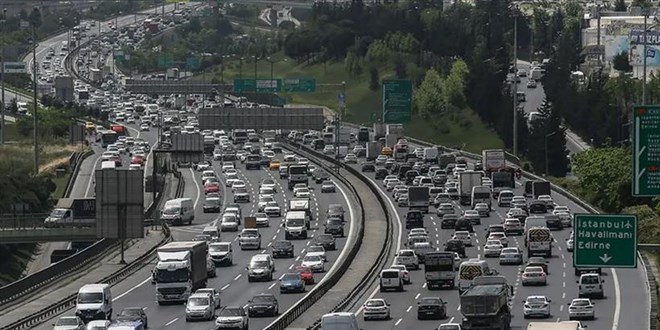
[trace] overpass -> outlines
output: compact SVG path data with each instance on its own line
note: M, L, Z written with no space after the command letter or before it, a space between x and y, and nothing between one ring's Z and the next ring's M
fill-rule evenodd
M44 220L49 214L44 213L32 214L6 215L0 216L0 242L5 243L25 243L48 242L79 241L95 241L98 239L96 233L96 226L72 228L74 227L54 228L47 228L43 226Z
M270 6L279 6L295 8L310 9L314 6L315 1L311 0L307 1L294 1L262 0L242 0L240 4L250 4ZM328 0L327 3L335 3L335 2L340 4L345 3L349 4L352 0ZM383 2L383 0L364 0L363 2L366 4L374 4ZM323 0L319 1L323 3Z

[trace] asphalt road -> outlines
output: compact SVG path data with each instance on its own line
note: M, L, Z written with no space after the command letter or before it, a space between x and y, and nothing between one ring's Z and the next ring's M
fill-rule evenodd
M284 239L284 231L280 226L282 218L271 218L271 226L259 228L262 238L262 250L252 250L240 251L237 240L237 232L222 232L222 241L233 242L234 258L234 265L227 267L217 267L217 278L209 279L208 286L221 290L222 305L246 305L249 299L256 294L269 292L275 294L279 301L281 314L302 297L305 293L280 294L277 279L301 261L308 246L313 243L314 236L323 231L324 214L328 204L342 204L346 210L350 209L343 195L347 190L339 185L336 193L320 193L320 185L310 181L310 185L313 189L312 202L314 217L310 238L306 240L293 240L296 258L290 259L276 259L276 277L273 281L248 283L245 268L251 257L256 254L269 252L268 247L272 241ZM115 313L126 307L146 307L150 328L193 329L209 329L214 327L214 322L185 322L185 309L183 305L169 305L159 306L155 298L155 286L150 283L152 264L146 267L113 288ZM213 222L222 213L203 213L201 205L204 195L200 173L184 167L181 171L186 182L184 196L192 198L195 204L195 219L192 225L172 227L174 241L192 240L208 224ZM278 183L276 199L282 208L292 197L292 193L286 189L286 181L279 179L277 172L265 169L248 171L238 161L239 178L244 179L251 194L251 203L242 203L243 216L247 216L255 212L259 184L263 179L272 178ZM346 238L337 238L337 251L326 251L328 260L325 266L326 272L315 274L316 284L307 286L308 293L318 283L332 267L343 249ZM250 329L262 329L275 319L271 317L250 319ZM233 202L230 188L222 187L223 205ZM214 169L223 182L220 162L213 162ZM351 219L347 210L346 222L350 224ZM346 226L345 233L349 233L350 227ZM65 314L73 314L72 309Z

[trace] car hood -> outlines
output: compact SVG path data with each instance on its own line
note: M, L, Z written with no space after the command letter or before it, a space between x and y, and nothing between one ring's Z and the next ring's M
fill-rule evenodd
M216 319L217 322L239 322L243 320L243 317L237 316L221 316Z
M74 330L79 328L76 326L66 326L62 325L64 326L57 326L53 327L53 330Z
M324 264L321 262L323 261L305 261L301 263L303 264L302 265L311 267L312 266L316 266Z
M214 256L224 256L228 254L228 251L217 252L217 251L215 252L209 252L209 255Z
M321 256L321 257L325 256L325 253L323 252L307 252L307 255L312 256Z
M116 319L118 321L141 321L141 318L138 316L117 316Z

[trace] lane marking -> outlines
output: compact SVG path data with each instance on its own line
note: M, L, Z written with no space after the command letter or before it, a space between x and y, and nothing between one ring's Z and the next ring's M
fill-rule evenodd
M612 327L612 330L617 330L620 319L621 300L621 296L620 287L616 270L617 269L611 268L611 271L614 283L615 293L615 308Z
M94 180L93 179L95 175L95 171L99 162L101 159L101 155L99 155L93 165L92 171L88 180L88 183L85 192L85 197L89 197L90 189L92 184Z
M274 282L276 283L272 283L268 288L268 290L270 290L278 283Z
M411 311L412 307L412 305L407 308L406 313L409 313Z
M395 326L397 326L402 322L402 318L400 318L400 320L399 318L395 324Z
M143 285L152 279L153 278L149 277L147 278L138 284L121 294L117 296L112 300L113 302L118 300L127 295L139 287Z
M242 275L243 274L238 274L234 279L234 281L237 281Z
M172 324L178 320L178 318L174 318L174 319L165 324L165 326L168 326Z
M201 188L198 181L197 180L194 172L191 167L189 170L191 174L193 182L195 185L197 189L196 190L196 197L194 205L194 208L197 208L198 206L201 195Z
M220 289L222 291L223 291L227 289L230 285L231 284L227 284Z

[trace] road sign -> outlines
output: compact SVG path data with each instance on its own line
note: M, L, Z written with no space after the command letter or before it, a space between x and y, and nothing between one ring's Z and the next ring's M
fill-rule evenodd
M294 79L284 79L283 83L285 92L316 92L316 80L309 78L296 78Z
M382 102L383 122L388 123L398 123L407 122L411 120L412 100L412 84L410 80L384 80L382 87Z
M27 73L27 69L26 64L25 62L4 62L4 72L7 73Z
M174 59L172 55L166 54L161 54L158 58L158 67L163 68L170 68L174 66Z
M189 70L198 70L201 66L201 61L199 57L190 57L186 59L186 68Z
M282 87L282 79L272 79L274 80L266 79L235 79L233 85L233 91L237 93L251 92L264 93L272 93L279 92Z
M633 196L639 197L648 196L660 196L660 105L650 105L648 106L637 106L633 107L633 177Z
M574 220L574 242L573 263L575 267L635 268L637 264L637 217L633 215L578 214L577 214Z
M125 52L122 50L113 50L113 59L116 60L121 61L125 60Z

